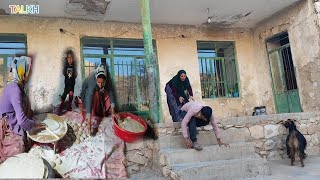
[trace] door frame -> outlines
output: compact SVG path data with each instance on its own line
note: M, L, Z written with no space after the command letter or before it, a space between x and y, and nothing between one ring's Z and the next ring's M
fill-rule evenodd
M273 37L266 39L265 43L267 52L267 56L269 67L270 77L272 81L271 82L272 89L274 102L276 113L278 114L280 113L278 109L279 109L278 104L276 99L276 95L274 85L274 81L273 77L272 72L270 61L270 57L269 55L275 52L277 52L278 53L281 69L281 76L284 77L284 71L283 58L281 54L279 53L282 49L290 47L292 46L290 46L290 42L277 48L273 49L269 51L268 52L267 40L273 38L274 36ZM292 90L287 90L287 83L286 85L285 81L282 81L283 84L282 85L286 88L285 93L286 91L286 99L288 106L289 112L287 113L294 113L290 111L292 110L291 109L289 105L288 92ZM300 112L302 112L302 108L300 99L298 83L297 84L297 88L296 90L298 91L300 108ZM296 68L293 61L293 59L291 56L293 67L293 72L295 75L295 80L296 78ZM291 49L291 47L290 49L291 54L292 54Z

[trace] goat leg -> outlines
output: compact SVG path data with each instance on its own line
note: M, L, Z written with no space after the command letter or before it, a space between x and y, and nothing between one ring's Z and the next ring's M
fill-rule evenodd
M290 152L291 162L291 166L295 165L294 164L295 158L295 150L293 147Z
M286 139L286 143L287 155L289 159L291 156L290 149L291 149L289 145L289 136L288 135Z
M303 163L304 155L300 153L300 158L301 166L304 167L304 161Z

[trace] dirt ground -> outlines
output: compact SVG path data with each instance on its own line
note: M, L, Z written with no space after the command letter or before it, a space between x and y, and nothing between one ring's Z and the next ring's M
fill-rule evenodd
M287 180L285 179L292 180L319 180L320 178L320 156L308 156L306 160L305 161L305 167L301 167L301 165L299 159L297 159L294 165L295 166L290 166L290 159L279 160L273 161L269 161L269 165L272 173L271 176L263 177L258 177L252 178L250 179L259 180Z
M151 169L144 171L140 173L132 175L129 179L130 180L166 180L169 178L164 177L161 173L155 170Z

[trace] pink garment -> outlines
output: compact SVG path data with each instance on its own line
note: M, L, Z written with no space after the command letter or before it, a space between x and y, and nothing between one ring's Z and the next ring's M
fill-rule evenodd
M74 145L59 154L64 158L71 158L72 162L78 162L78 165L66 165L71 168L63 174L60 174L65 178L79 178L118 179L127 178L127 175L125 167L125 160L124 149L125 145L123 141L114 134L113 123L110 118L103 118L101 123L99 127L99 131L95 137L92 137L79 144ZM81 114L74 112L67 112L64 116L70 121L83 122L83 117ZM108 153L111 146L113 149L110 154Z
M10 129L7 123L7 119L6 117L2 117L4 118L0 119L0 163L4 162L6 159L10 157L24 152L25 151L24 140L23 142L23 137L17 134L16 134L11 130Z
M203 103L195 102L189 102L182 106L181 110L187 112L187 113L183 119L181 123L181 127L183 136L184 138L188 138L188 136L187 125L193 116L197 116L197 115L200 111L205 105L201 104ZM220 138L220 131L214 117L213 112L210 120L211 122L211 124L213 128L214 133L217 139Z

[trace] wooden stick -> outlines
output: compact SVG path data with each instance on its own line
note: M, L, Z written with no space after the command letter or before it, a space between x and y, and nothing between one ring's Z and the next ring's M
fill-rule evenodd
M56 135L52 130L47 127L49 126L46 126L46 130L48 131L56 137L58 141L60 139L59 136Z

